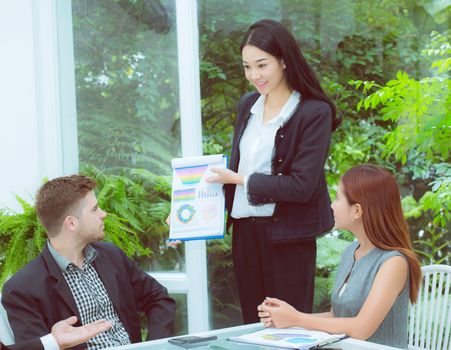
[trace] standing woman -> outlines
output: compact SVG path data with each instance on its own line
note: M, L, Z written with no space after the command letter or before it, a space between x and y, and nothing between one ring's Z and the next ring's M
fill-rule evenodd
M331 133L339 124L334 104L323 91L312 70L303 56L293 35L279 22L266 19L251 25L240 46L245 76L258 91L243 96L239 102L229 169L215 169L216 176L211 177L206 181L225 184L226 206L229 214L228 227L233 223L233 240L232 247L235 276L238 288L244 323L258 322L257 307L263 298L269 296L283 299L304 312L312 312L316 255L316 237L332 228L334 224L324 171L324 165L328 155Z

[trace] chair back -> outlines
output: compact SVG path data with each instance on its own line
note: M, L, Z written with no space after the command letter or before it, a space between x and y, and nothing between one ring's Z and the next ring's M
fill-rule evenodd
M423 282L421 286L416 304L410 306L409 314L408 347L409 350L417 350L421 349L432 350L449 350L451 345L450 343L451 321L451 296L450 292L451 282L451 266L443 265L430 265L421 267L423 278Z
M0 303L0 340L3 344L8 345L14 344L14 335L10 326L9 323L6 311L3 306L1 302ZM0 295L0 301L1 299L1 293Z

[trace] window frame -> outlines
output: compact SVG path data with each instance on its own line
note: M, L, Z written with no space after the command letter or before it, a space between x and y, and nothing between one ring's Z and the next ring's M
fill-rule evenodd
M201 111L199 65L199 38L196 0L175 0L176 6L177 38L177 49L178 53L181 138L182 156L197 156L202 155L202 134ZM62 149L61 163L64 174L71 174L79 171L75 82L71 0L51 0L56 12L54 19L57 32L54 36L57 40L57 45L53 45L58 55L59 88L54 92L59 94L59 122L61 126L59 130ZM186 272L148 272L168 289L170 293L187 294L188 324L188 332L192 333L210 330L206 245L204 240L185 242L185 260Z

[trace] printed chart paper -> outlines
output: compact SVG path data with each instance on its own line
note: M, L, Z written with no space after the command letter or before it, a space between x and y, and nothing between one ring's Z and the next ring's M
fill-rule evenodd
M227 164L227 157L220 155L214 155L195 157L176 158L172 160L173 176L172 184L171 217L169 240L189 240L215 238L222 238L224 234L224 221L225 201L222 189L223 185L207 183L204 178L216 175L209 169L214 168L226 168Z
M330 334L325 332L306 330L302 328L291 328L280 329L272 328L268 328L248 334L229 338L231 341L276 347L307 350L316 347L316 346L328 344L332 342L337 341L345 337L345 334Z

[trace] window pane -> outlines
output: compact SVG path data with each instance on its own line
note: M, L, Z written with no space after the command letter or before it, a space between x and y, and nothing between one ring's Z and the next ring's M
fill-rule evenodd
M164 239L168 230L164 220L169 211L170 191L170 160L181 153L180 142L177 49L174 0L78 0L72 2L79 154L81 172L100 177L98 172L108 177L99 192L105 190L106 197L108 185L114 189L108 197L106 210L128 220L127 225L137 233L141 243L151 249L151 258L138 258L139 263L147 270L184 270L183 248L166 250Z
M177 310L175 322L175 335L179 335L186 334L188 333L188 329L187 325L188 325L187 302L187 295L185 294L175 294L171 293L170 295L176 302L177 306Z
M254 90L245 79L242 71L239 47L243 34L252 23L265 18L275 19L285 24L295 36L307 60L316 72L323 87L335 101L338 112L344 116L344 121L333 137L328 161L326 165L329 188L333 191L341 174L354 164L370 162L384 165L397 173L407 192L416 187L415 198L419 198L424 192L424 181L419 180L428 176L430 163L426 162L421 155L402 165L386 158L382 153L385 132L390 129L390 124L379 115L377 110L356 110L357 103L365 95L348 82L352 79L374 81L382 85L395 78L398 71L406 71L412 79L437 75L437 69L431 71L431 59L425 58L421 51L429 46L432 31L443 33L449 28L450 6L406 1L375 1L273 0L263 1L255 0L199 0L200 57L201 65L201 87L204 151L208 153L230 153L236 103L245 92ZM241 323L237 293L232 281L231 243L229 237L223 241L213 241L209 243L209 271L213 329ZM333 250L333 244L321 244L329 250L317 255L329 257L327 261L317 261L315 307L318 311L329 308L328 303L330 288L333 282L333 271L338 263L340 254ZM425 220L409 221L413 241L418 240L420 229L429 226ZM439 111L445 110L445 101L434 101ZM439 47L429 52L440 52ZM447 85L438 88L445 90L445 97Z

